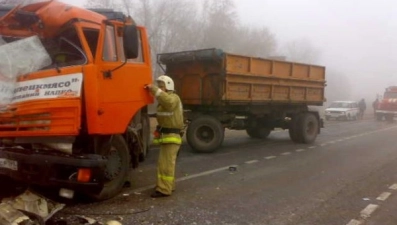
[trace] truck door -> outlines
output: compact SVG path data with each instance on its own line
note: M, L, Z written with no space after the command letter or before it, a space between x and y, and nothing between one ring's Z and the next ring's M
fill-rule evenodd
M146 90L144 90L144 86L152 82L152 75L150 63L150 58L148 54L147 47L142 44L147 42L142 39L144 30L141 28L133 28L137 30L136 35L138 35L138 53L136 58L129 58L125 56L123 38L125 30L122 23L115 22L103 24L101 31L99 45L95 60L98 65L99 92L98 93L98 106L99 126L103 133L111 134L112 133L123 133L134 114L140 109L152 101ZM131 39L136 37L127 37Z

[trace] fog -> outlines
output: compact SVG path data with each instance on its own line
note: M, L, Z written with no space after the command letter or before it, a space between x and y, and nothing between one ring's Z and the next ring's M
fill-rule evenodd
M256 26L260 24L266 24L279 40L281 45L294 39L301 38L307 39L321 52L318 63L327 67L328 71L336 70L347 77L351 91L346 97L355 100L363 97L372 102L377 94L381 94L387 85L397 85L397 66L395 62L397 58L397 2L392 0L371 1L367 0L353 0L349 1L341 0L268 0L259 2L254 0L235 1L241 19L252 26ZM350 92L337 87L327 88L327 93L334 92ZM331 79L332 74L328 73L327 81ZM338 83L344 82L341 79Z
M309 51L304 58L301 53L299 61L327 66L327 84L326 93L328 100L358 100L365 97L368 104L374 100L377 94L382 94L385 87L391 85L397 85L397 77L396 73L397 65L394 61L397 57L397 2L390 0L380 0L376 1L364 0L272 0L235 0L235 9L239 22L249 27L266 27L274 36L277 42L276 55L286 55L288 60L296 60L288 50L288 45L302 46L302 51ZM85 2L76 0L64 1L69 3L83 6Z

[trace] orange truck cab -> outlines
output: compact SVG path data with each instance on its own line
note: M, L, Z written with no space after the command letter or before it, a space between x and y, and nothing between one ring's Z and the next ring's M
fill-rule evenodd
M394 117L397 116L397 86L391 86L386 88L383 97L383 99L379 101L376 111L375 110L377 120L380 121L384 118L388 121L393 121Z
M0 20L0 174L28 183L59 188L61 196L70 197L77 191L88 195L94 199L101 200L114 197L128 180L131 167L135 168L145 157L149 146L150 132L147 105L153 103L153 99L143 87L152 82L152 75L150 53L147 35L144 27L137 26L131 18L110 10L89 10L72 6L56 1L47 1L18 7L12 9L5 7L0 10L3 15Z

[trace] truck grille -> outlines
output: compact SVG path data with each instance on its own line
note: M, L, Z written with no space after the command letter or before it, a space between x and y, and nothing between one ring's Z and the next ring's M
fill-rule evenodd
M37 102L23 103L17 105L13 108L5 112L0 112L0 137L34 136L45 136L52 135L50 136L65 135L76 135L80 129L81 115L80 99L64 99L62 100L50 100Z

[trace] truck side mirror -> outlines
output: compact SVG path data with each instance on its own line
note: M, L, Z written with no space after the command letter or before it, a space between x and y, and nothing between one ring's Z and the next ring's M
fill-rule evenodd
M124 50L126 58L130 59L133 58L137 58L139 55L139 49L138 30L136 26L134 25L126 25L124 28L123 38L123 42Z

